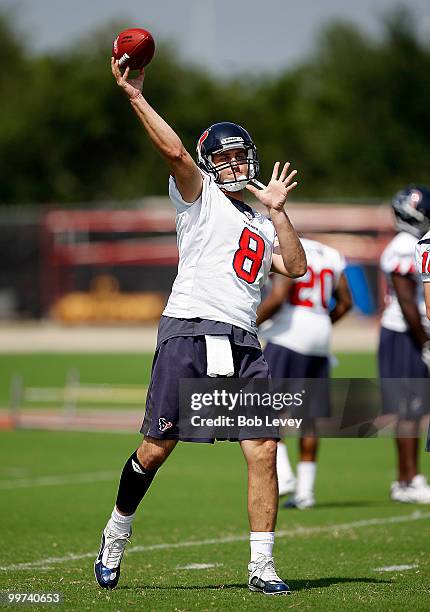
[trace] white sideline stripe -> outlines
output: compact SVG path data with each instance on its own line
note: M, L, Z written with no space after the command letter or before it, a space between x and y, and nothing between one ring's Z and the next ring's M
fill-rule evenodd
M113 472L101 472L89 473L73 474L66 476L48 476L36 478L32 478L8 480L0 480L0 490L36 487L45 486L54 486L66 484L73 484L90 483L114 480L119 477L118 471Z
M365 527L408 522L429 519L430 513L422 513L418 510L409 515L404 515L381 518L374 518L342 524L334 524L323 526L303 527L299 526L292 530L280 530L276 532L276 538L291 537L297 537L325 533L335 533L340 531ZM135 546L127 549L127 554L146 552L161 550L170 550L183 548L204 546L238 542L243 541L248 541L249 535L235 535L203 540L194 540L175 543L163 543L151 545L145 545ZM31 562L0 566L0 571L11 571L33 569L49 566L55 563L61 563L96 557L97 551L80 554L69 553L61 557L51 557Z
M218 567L220 567L224 564L220 563L191 563L186 565L180 566L176 566L175 570L197 570L208 569Z
M374 569L374 571L382 572L386 572L401 571L413 569L417 568L420 566L417 564L408 565L404 564L406 565L396 565L377 568Z

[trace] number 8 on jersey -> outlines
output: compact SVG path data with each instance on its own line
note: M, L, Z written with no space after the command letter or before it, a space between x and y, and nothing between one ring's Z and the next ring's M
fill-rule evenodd
M242 232L239 242L239 247L234 256L233 263L233 267L238 277L249 283L255 282L263 260L265 251L265 244L263 238L246 228Z

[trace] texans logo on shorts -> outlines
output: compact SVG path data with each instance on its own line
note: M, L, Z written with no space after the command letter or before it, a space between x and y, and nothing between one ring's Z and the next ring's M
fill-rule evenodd
M172 423L168 421L163 417L159 418L159 429L161 432L165 432L168 429L172 427Z

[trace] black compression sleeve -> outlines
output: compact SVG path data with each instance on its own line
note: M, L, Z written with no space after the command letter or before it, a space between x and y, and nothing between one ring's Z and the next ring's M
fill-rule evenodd
M137 457L137 451L135 451L125 464L121 475L116 503L118 510L125 514L133 514L149 488L155 475L157 470L149 470L142 467Z

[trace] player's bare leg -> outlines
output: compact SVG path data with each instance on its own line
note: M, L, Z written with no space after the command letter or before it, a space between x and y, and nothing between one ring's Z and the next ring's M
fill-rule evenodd
M409 483L417 475L418 471L417 463L418 463L418 438L396 438L396 443L398 454L398 482Z
M276 458L277 444L275 440L245 440L240 443L247 463L248 471L248 514L251 531L268 532L273 532L276 524L278 501L278 488L276 472Z
M164 462L176 446L178 440L160 440L155 438L145 437L137 451L137 456L141 465L147 469L152 470L158 469Z
M139 448L133 453L124 466L121 476L116 503L109 520L103 532L100 549L94 565L95 576L99 585L103 588L111 589L116 587L120 576L120 566L126 545L132 533L132 524L137 508L150 486L158 469L171 453L178 440L161 440L153 438L145 437Z
M276 471L276 462L277 444L275 440L262 439L260 440L245 440L240 443L248 467L248 513L251 532L250 536L251 558L248 568L249 584L250 590L257 591L267 594L287 594L291 591L288 586L276 573L272 554L274 539L274 531L277 517L278 497L278 487Z
M300 461L305 462L316 462L318 448L319 446L319 438L310 436L306 436L302 438L301 437L299 443Z
M418 421L409 419L399 419L397 425L396 445L398 454L398 479L399 483L408 484L417 475L418 471Z

